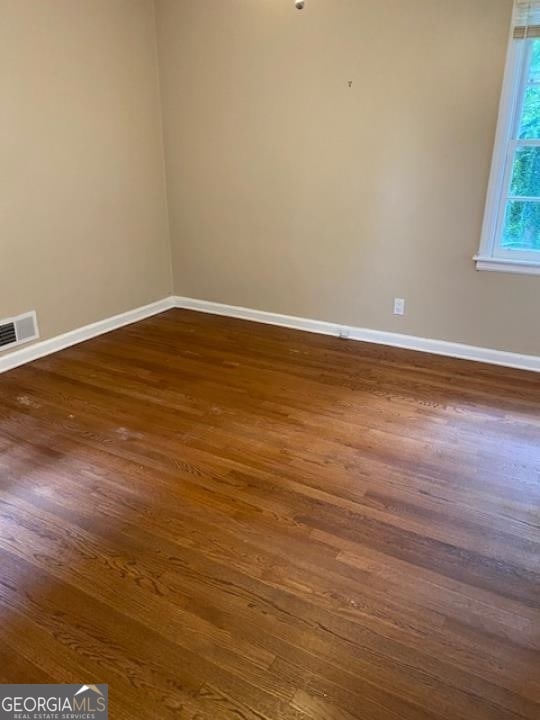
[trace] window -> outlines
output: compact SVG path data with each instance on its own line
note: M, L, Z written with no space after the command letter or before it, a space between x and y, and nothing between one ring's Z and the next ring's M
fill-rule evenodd
M486 208L481 247L476 259L478 269L540 274L540 0L516 0L513 21L513 32L509 48Z

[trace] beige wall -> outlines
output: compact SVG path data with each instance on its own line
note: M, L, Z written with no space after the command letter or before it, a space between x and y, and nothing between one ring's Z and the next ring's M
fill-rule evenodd
M170 262L157 73L154 8L151 0L0 0L0 318L37 309L43 339L161 298L171 293Z
M291 0L157 0L159 41L175 288L178 294L325 320L540 355L539 307L540 277L476 272L471 258L478 248L510 18L512 0L309 0L303 12L295 11ZM397 319L391 314L394 295L407 298L407 317Z
M175 293L331 321L540 355L539 278L475 272L471 258L478 246L512 0L308 0L305 12L294 11L292 0L156 0L157 9ZM172 290L153 8L151 0L0 0L0 318L37 309L43 339L164 297ZM407 317L392 317L393 296L407 298Z

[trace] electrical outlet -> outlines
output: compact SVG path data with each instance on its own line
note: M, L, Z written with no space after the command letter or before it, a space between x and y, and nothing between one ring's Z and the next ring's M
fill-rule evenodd
M405 312L405 299L403 298L394 298L394 315L404 316Z

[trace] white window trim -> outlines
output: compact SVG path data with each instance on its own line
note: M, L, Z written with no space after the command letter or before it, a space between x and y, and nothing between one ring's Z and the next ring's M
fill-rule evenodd
M524 71L524 53L528 51L528 43L514 39L512 26L510 37L501 96L494 149L487 195L481 242L478 254L474 258L478 270L540 275L540 259L531 259L531 252L505 251L497 247L499 230L506 210L505 191L510 184L514 152L516 143L513 139L513 132L520 116L524 93L525 76Z

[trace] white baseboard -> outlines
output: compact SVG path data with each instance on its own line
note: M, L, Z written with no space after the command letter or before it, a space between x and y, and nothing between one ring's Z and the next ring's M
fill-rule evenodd
M533 371L540 372L540 356L527 355L408 335L343 325L310 319L267 312L253 309L184 297L174 296L172 300L175 307L269 324L332 336L345 336L349 339L419 351L456 358Z
M40 358L92 338L146 318L175 307L172 296L158 301L94 323L21 349L0 357L0 374Z
M540 372L540 357L520 354L401 334L381 331L274 313L179 296L172 296L150 304L103 320L21 349L0 357L0 373L4 372L84 341L165 311L174 307L231 317L331 336L345 336L353 340L368 342L509 367Z

